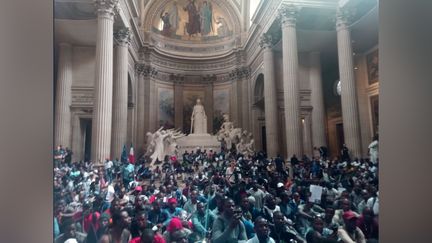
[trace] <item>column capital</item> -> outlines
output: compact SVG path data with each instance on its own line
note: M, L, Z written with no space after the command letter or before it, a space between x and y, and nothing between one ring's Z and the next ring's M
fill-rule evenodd
M158 73L158 72L155 68L145 64L144 64L139 63L135 64L135 70L138 74L139 75L143 75L145 77L156 77Z
M118 10L119 0L94 0L94 3L96 8L96 12L98 16L103 16L112 18Z
M336 14L336 28L337 30L345 28L348 28L348 26L351 22L355 14L355 9L351 8L338 8Z
M129 28L122 28L118 30L117 31L114 35L114 37L116 41L117 44L121 46L128 46L130 42L131 38L131 32Z
M272 40L272 35L267 33L265 33L261 35L259 43L260 47L264 49L271 49L273 45Z
M299 15L300 8L292 4L288 5L282 5L280 9L278 9L278 18L280 18L282 26L282 27L286 27L290 26L295 27L298 15Z

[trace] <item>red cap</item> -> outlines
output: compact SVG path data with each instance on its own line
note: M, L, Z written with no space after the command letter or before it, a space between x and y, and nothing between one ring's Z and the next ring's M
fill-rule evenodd
M141 192L142 191L142 187L140 186L136 186L135 189L135 191L137 191Z
M182 222L179 218L175 217L173 217L169 223L167 227L167 231L171 233L177 230L179 230L183 228Z
M343 213L343 219L347 220L356 219L358 218L356 214L352 211L350 210Z
M169 204L176 203L177 203L177 202L176 198L169 198L168 201Z

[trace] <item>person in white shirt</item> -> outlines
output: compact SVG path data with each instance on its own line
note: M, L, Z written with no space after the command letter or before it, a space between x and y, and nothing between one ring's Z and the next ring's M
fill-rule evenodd
M374 213L374 215L379 215L379 191L378 193L377 191L376 196L373 196L368 199L366 204L367 206L368 207L372 209Z
M378 135L375 135L372 142L370 143L368 147L369 151L370 160L373 164L377 164L378 162L378 147L379 149Z

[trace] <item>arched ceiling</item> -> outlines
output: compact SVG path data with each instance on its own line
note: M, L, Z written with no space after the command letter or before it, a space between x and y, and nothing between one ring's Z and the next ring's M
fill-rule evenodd
M241 18L239 10L233 1L215 0L159 0L149 2L145 8L143 22L141 23L147 36L146 40L158 49L162 53L168 53L179 56L201 57L208 56L216 56L229 53L236 45L236 39L240 35L241 29Z

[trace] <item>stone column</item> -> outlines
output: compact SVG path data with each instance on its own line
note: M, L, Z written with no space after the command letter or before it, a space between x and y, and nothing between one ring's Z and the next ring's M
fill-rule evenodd
M111 132L112 120L112 113L113 71L113 27L115 11L115 8L117 8L118 0L96 0L97 18L97 35L96 44L95 87L94 103L92 127L92 154L91 158L94 163L101 165L105 159L110 157Z
M175 82L174 87L174 110L175 128L178 129L183 130L183 85L179 82Z
M238 99L237 101L238 95L238 80L236 75L236 77L234 80L233 79L231 84L230 101L231 105L230 110L230 119L233 123L235 128L239 127L238 106Z
M309 73L311 88L311 103L313 108L311 116L312 116L312 142L315 147L327 146L325 134L325 113L323 93L321 74L320 52L313 52L309 54L310 60L310 69Z
M300 158L302 154L302 149L303 145L302 140L302 132L300 110L300 99L298 73L298 56L296 32L296 19L298 11L294 6L288 6L284 5L279 12L281 17L282 27L283 59L283 77L284 99L285 118L286 128L287 152L287 158L290 158L294 154Z
M308 114L302 119L303 131L303 153L309 156L310 157L312 156L313 146L312 148L311 133L311 116L312 115Z
M54 140L55 146L62 145L65 147L70 147L71 127L71 113L70 108L72 100L71 94L72 78L72 46L67 43L61 43L59 46L59 60L57 80L56 88L55 101L55 133Z
M249 127L250 119L249 115L249 111L251 108L248 101L248 92L249 94L248 87L248 76L243 79L242 84L241 91L242 89L242 94L241 99L242 97L242 128L251 132Z
M213 114L214 110L213 101L214 100L213 95L213 81L211 81L205 88L205 103L204 105L205 111L207 118L207 133L212 134L213 134Z
M137 103L136 107L137 109L137 143L136 147L138 151L137 152L137 153L141 153L144 151L145 147L145 142L146 138L145 133L145 78L144 80L145 65L143 64L136 64L135 67L136 73L138 77Z
M111 150L111 158L120 158L121 156L123 146L126 144L127 136L127 120L128 98L128 48L130 40L130 33L128 29L120 29L115 35L117 45L115 49L115 58L113 87L112 120L112 127Z
M261 38L259 43L263 50L264 76L264 102L265 116L266 134L267 152L268 158L276 157L279 150L278 126L277 117L278 112L277 105L277 96L275 79L274 74L274 63L272 47L272 39L270 35L264 34Z
M348 19L350 14L344 10L338 10L336 22L338 52L339 74L341 82L341 94L342 112L344 133L345 143L353 156L356 157L361 157L361 144L360 131L359 118L354 71L350 32L348 25Z

